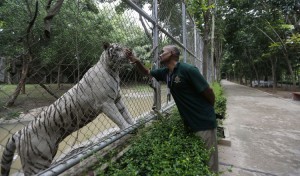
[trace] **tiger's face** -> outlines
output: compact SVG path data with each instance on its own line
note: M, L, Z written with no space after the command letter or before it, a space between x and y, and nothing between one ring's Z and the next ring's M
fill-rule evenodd
M121 67L125 64L128 64L129 62L128 58L126 56L125 52L125 48L122 46L118 44L114 43L111 44L105 43L104 46L105 51L107 55L107 59L106 61L111 69L115 70Z

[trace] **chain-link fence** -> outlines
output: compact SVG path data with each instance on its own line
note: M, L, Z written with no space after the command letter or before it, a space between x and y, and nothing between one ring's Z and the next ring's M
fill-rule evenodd
M120 136L133 129L132 125L150 117L152 109L160 110L173 102L167 101L167 86L163 83L159 84L150 80L147 76L141 74L124 56L124 48L131 48L148 69L159 68L158 52L164 45L175 44L182 50L181 61L196 65L202 73L202 50L203 42L191 16L187 13L185 5L181 0L151 1L78 0L38 1L17 1L13 0L0 3L0 111L0 157L4 158L1 162L2 167L12 160L11 173L22 173L24 168L30 173L36 172L48 167L52 163L51 171L59 161L70 158L80 156L85 157L84 151L101 143L101 147L92 148L98 150L108 144L107 139L117 140ZM17 152L11 156L12 143L16 143ZM71 166L62 165L60 170L65 170Z

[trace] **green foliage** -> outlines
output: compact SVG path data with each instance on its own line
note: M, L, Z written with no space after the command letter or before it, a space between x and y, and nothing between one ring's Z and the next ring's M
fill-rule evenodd
M85 0L79 1L65 0L58 14L53 19L51 23L51 36L49 40L44 37L44 22L43 18L46 16L45 2L39 3L39 9L38 14L30 35L32 54L31 68L41 68L40 71L43 72L55 73L58 69L58 65L68 65L68 69L63 69L65 75L69 75L71 82L78 73L77 69L80 69L80 77L88 69L99 60L99 57L103 50L102 45L103 42L116 42L137 50L142 57L145 63L149 63L149 58L147 49L149 46L149 42L142 28L136 24L135 19L128 19L127 12L117 14L114 10L114 6L106 3L97 3L92 0ZM3 2L0 7L0 55L15 60L19 59L22 54L27 53L28 47L24 45L26 37L26 29L34 11L34 6L35 0L23 1L12 0ZM122 73L132 72L133 68L128 65L121 70Z
M181 21L176 17L181 16L181 1L179 0L165 0L163 1L158 1L158 19L159 23L163 23L165 28L175 37L182 37L182 32L178 26L181 25ZM130 7L126 4L127 3L122 1L116 8L117 13L123 13L130 9ZM135 3L142 8L146 6L144 5L149 5L149 9L152 9L152 5L153 1L151 0L140 0L133 3Z
M222 1L225 5L218 9L222 11L222 13L226 28L224 30L224 34L226 42L224 59L222 65L222 72L226 72L228 78L237 80L248 79L254 80L259 79L265 79L273 74L276 74L280 76L290 72L289 67L290 62L292 68L296 68L299 63L299 58L297 52L299 49L299 44L292 37L298 35L297 28L294 24L295 20L286 20L289 19L299 19L300 16L295 15L296 1L289 1L263 0L261 1ZM275 70L272 74L272 69L271 64Z
M219 83L215 82L211 85L215 94L216 99L215 104L215 112L225 117L226 113L226 106L227 100L225 96L223 94L223 89Z
M209 25L210 23L211 18L210 16L212 12L213 11L211 10L216 8L215 4L213 4L213 2L209 0L187 0L187 8L190 13L195 17L196 23L198 28L202 30L205 30L204 27L205 29L204 25Z
M141 130L138 135L134 140L131 147L120 160L120 162L112 163L106 173L98 171L100 175L117 175L121 176L126 175L212 175L209 170L207 163L209 152L204 147L204 143L197 137L192 134L189 134L185 132L183 124L178 111L175 111L170 118L155 122L151 126Z

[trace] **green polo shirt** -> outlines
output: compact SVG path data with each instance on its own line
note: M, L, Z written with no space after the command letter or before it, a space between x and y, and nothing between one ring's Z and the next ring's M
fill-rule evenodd
M172 74L169 74L168 68L164 68L156 69L149 72L156 80L161 81L166 81L177 106L180 114L185 124L189 126L193 132L208 130L216 128L217 125L216 120L214 108L200 93L210 86L203 77L199 71L197 67L184 63L179 63L179 61L174 69Z

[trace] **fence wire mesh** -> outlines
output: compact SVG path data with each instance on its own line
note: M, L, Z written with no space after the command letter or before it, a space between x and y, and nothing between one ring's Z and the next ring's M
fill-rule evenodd
M58 5L51 1L24 1L11 0L0 3L0 72L0 157L3 157L7 142L12 136L21 148L13 156L13 161L10 174L23 173L24 166L31 160L40 161L43 157L36 153L42 152L48 159L48 164L32 172L37 172L46 168L50 165L71 156L93 144L98 143L124 129L151 113L155 98L153 89L149 86L150 80L147 76L141 74L124 56L124 48L131 48L144 65L150 69L158 65L154 50L160 50L164 45L175 44L180 48L182 53L187 49L186 62L195 65L202 71L202 48L203 44L199 32L195 29L193 19L187 14L182 18L182 8L183 4L181 0L173 0L159 1L156 8L158 15L157 24L153 24L145 15L151 16L154 21L153 12L154 5L152 1L120 1L64 0L58 14L51 20L51 30L44 34L44 21L49 12L49 7ZM159 100L160 106L167 103L167 86L161 82ZM156 39L153 30L155 25L159 25L159 29ZM153 46L154 40L158 41L158 46ZM24 154L32 150L36 150L29 155ZM6 160L2 160L0 165L5 165ZM184 62L183 53L179 59ZM109 41L110 45L102 44ZM24 157L21 164L20 157ZM138 6L133 8L132 4ZM34 146L34 149L27 146ZM112 45L116 43L121 45Z

